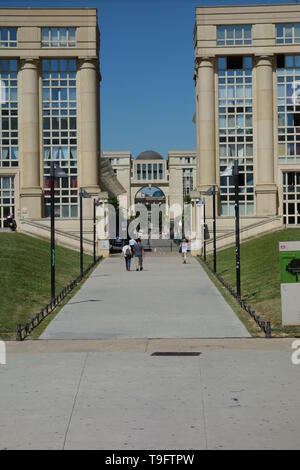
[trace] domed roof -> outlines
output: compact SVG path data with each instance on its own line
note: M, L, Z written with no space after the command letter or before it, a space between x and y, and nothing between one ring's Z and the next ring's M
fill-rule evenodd
M163 158L159 153L151 150L147 150L139 154L136 158L136 160L162 160Z

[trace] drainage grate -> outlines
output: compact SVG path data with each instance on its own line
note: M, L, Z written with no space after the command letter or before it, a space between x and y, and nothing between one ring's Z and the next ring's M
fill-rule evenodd
M155 352L150 355L152 356L200 356L201 352L175 352L161 351L159 352Z

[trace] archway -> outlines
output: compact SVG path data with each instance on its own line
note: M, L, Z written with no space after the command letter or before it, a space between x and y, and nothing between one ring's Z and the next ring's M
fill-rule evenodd
M158 231L157 235L160 235L162 231L162 215L160 212L159 223L159 227L156 228L152 226L151 213L152 205L154 204L160 206L166 204L166 198L165 194L161 188L155 185L148 185L140 188L137 192L134 200L135 204L143 204L147 208L148 214L148 231L152 229L152 235L154 230Z

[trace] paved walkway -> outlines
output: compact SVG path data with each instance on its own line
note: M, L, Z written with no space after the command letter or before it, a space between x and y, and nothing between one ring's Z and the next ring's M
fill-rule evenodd
M40 339L109 339L142 338L212 338L249 337L248 332L205 273L197 261L190 258L187 265L182 264L180 256L157 257L148 255L145 260L145 268L143 272L132 271L128 274L123 267L124 261L117 257L109 258L99 265L81 289L61 311L44 332Z
M299 386L300 367L291 364L292 340L233 339L229 340L179 340L129 341L39 341L8 345L7 366L0 366L0 449L166 449L300 449L300 417ZM151 355L152 350L171 350L202 351L199 357L160 357ZM108 346L114 352L104 352ZM142 346L145 351L137 352Z
M119 258L110 259L101 264L79 292L48 327L43 336L44 340L7 343L7 365L0 367L0 449L110 449L114 450L163 449L300 449L300 404L299 397L300 367L291 363L292 339L269 340L249 338L244 328L195 260L184 267L177 256L160 258L148 256L145 271L125 273ZM200 352L199 356L152 356L157 352Z

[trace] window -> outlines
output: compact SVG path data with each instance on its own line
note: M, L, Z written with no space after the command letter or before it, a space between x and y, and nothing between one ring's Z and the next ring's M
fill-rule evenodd
M1 27L0 30L0 47L6 48L11 47L17 47L17 28L7 28Z
M0 60L0 95L1 100L0 113L0 167L18 167L18 96L17 73L17 60Z
M185 196L190 195L190 194L193 190L193 169L187 168L189 169L184 169L182 170L183 186L183 196Z
M234 70L243 69L243 56L231 56L227 57L227 69Z
M283 220L284 224L289 225L300 225L300 172L283 172Z
M15 218L15 205L14 182L14 177L10 176L0 176L0 228L3 228L5 224L5 218L12 214Z
M67 177L57 179L55 189L55 213L57 217L78 217L78 182L77 178L78 174L77 161L77 114L76 93L76 64L75 60L58 59L45 59L42 63L42 84L43 132L44 178L44 209L45 217L49 217L50 213L50 193L49 188L50 162L55 161L66 173Z
M160 163L159 166L159 179L162 180L163 178L163 164Z
M221 25L217 27L217 46L236 46L251 45L252 41L252 25Z
M224 171L234 159L239 159L239 169L241 177L240 192L239 198L241 214L249 216L254 214L254 188L253 165L253 125L252 92L252 58L249 56L245 57L241 56L236 56L232 57L220 57L218 61L218 77L219 97L218 101L219 121L219 151L220 173ZM220 188L221 214L224 216L234 216L234 188L232 178L228 177L220 177Z
M56 48L69 47L75 47L76 43L76 28L67 28L63 27L61 28L42 28L42 47Z
M299 44L300 42L300 23L287 23L285 24L277 24L276 27L276 44Z
M281 55L277 57L277 89L278 123L278 163L282 164L291 163L300 163L300 74L300 55Z

